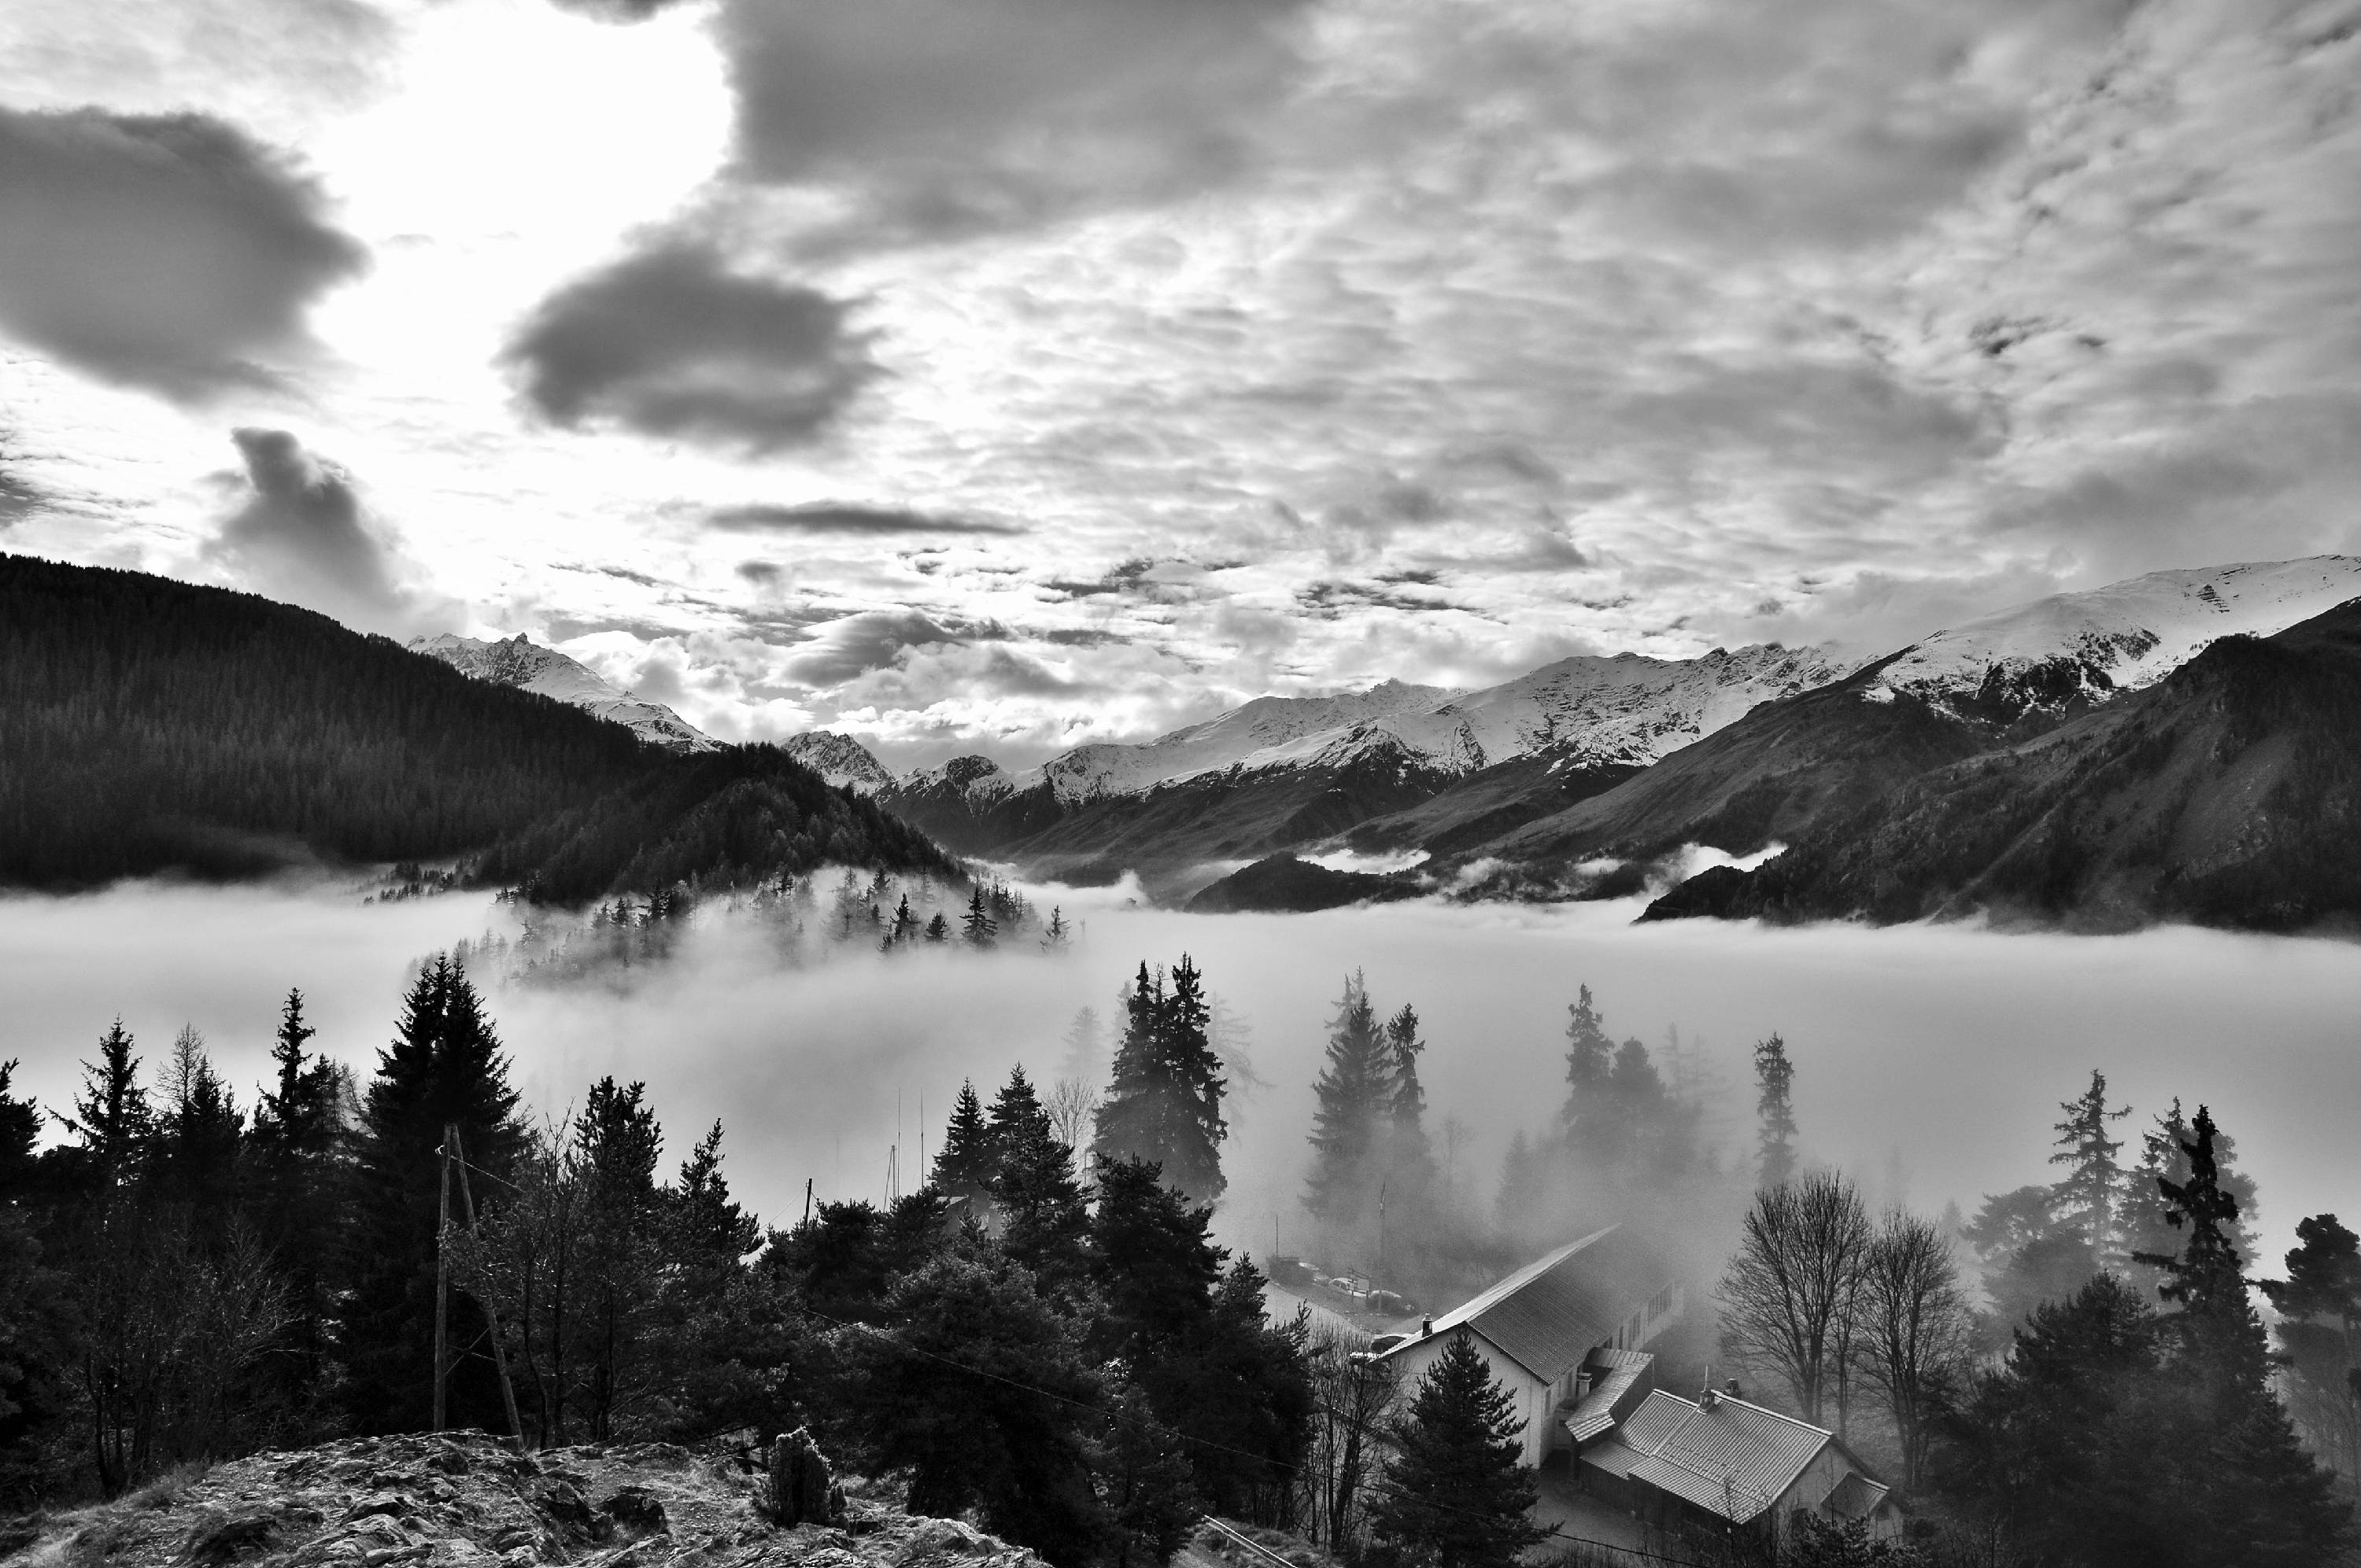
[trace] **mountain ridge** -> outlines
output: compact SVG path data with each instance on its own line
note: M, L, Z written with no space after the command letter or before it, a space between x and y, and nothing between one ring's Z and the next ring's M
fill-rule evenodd
M506 640L484 641L446 633L412 639L408 650L438 659L477 679L550 696L633 731L644 740L683 753L716 751L721 744L677 716L670 707L618 688L587 666L555 649L537 644L522 632Z

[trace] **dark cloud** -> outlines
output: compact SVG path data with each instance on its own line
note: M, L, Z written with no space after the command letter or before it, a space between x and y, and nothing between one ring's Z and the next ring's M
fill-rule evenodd
M205 547L205 556L225 566L254 590L320 610L362 630L390 632L412 629L426 606L397 579L393 552L368 519L349 474L309 454L292 434L282 431L242 427L232 433L246 465L248 497Z
M1324 620L1334 620L1366 608L1378 608L1414 613L1435 611L1454 608L1440 601L1391 593L1379 587L1338 580L1323 580L1299 588L1293 596L1297 605L1307 613Z
M958 634L917 610L899 609L860 612L814 627L812 637L794 650L785 667L790 678L805 686L831 686L869 671L891 665L905 649L959 641Z
M728 0L719 23L738 98L737 173L757 183L837 184L858 193L862 205L844 244L905 243L1020 227L1080 211L1166 200L1223 181L1252 164L1255 126L1291 81L1296 60L1284 27L1302 0L839 0L816 5Z
M751 559L739 563L733 569L734 574L741 579L759 587L767 588L774 587L785 578L785 569L774 563L757 559Z
M707 523L727 531L839 535L893 535L917 533L1008 535L1024 532L1014 526L973 520L948 518L902 509L833 502L790 505L745 505L715 509L705 515Z
M769 450L812 440L881 372L868 354L868 336L849 327L849 304L809 288L732 272L708 243L675 236L561 289L544 302L503 356L522 374L523 396L540 413L567 427L608 420L650 435L688 438Z
M1136 640L1117 632L1098 629L1078 628L1058 628L1044 630L1037 634L1040 641L1058 646L1090 647L1129 644Z
M283 157L231 125L203 115L126 115L96 109L27 114L0 107L0 326L29 344L93 374L185 399L273 378L263 360L304 349L303 310L320 292L362 269L365 249L325 220L323 192Z

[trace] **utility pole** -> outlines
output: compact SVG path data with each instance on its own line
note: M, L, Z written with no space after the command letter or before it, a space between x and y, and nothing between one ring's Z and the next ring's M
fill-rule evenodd
M813 1205L814 1179L807 1177L806 1201L804 1219L807 1223L810 1221Z
M506 1416L521 1450L524 1441L520 1414L510 1373L506 1362L503 1332L493 1296L488 1285L483 1295L490 1326L494 1360ZM461 1197L467 1223L471 1238L481 1241L464 1150L456 1123L445 1124L445 1145L451 1157L456 1161Z
M440 1189L436 1255L434 1354L434 1378L431 1430L439 1433L446 1429L446 1408L448 1266L451 1180L449 1128L446 1124L445 1139L438 1150Z

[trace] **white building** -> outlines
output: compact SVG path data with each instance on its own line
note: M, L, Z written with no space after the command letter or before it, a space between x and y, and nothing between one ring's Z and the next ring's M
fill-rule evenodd
M1396 1370L1404 1388L1411 1388L1456 1332L1466 1331L1487 1361L1496 1382L1511 1391L1524 1422L1525 1464L1537 1469L1550 1451L1576 1445L1571 1426L1606 1431L1649 1396L1651 1357L1638 1353L1678 1320L1686 1306L1684 1289L1661 1258L1623 1226L1611 1226L1566 1245L1520 1269L1453 1310L1424 1321L1420 1331L1375 1347L1378 1358Z

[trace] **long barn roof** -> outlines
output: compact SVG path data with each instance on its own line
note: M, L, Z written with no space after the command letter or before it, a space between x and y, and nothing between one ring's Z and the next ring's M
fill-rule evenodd
M1554 1251L1502 1279L1466 1303L1432 1320L1434 1335L1469 1327L1543 1382L1554 1382L1582 1363L1588 1351L1610 1340L1617 1327L1673 1279L1670 1271L1631 1233L1620 1226L1609 1226ZM1425 1336L1414 1335L1383 1354L1394 1356L1422 1343Z

